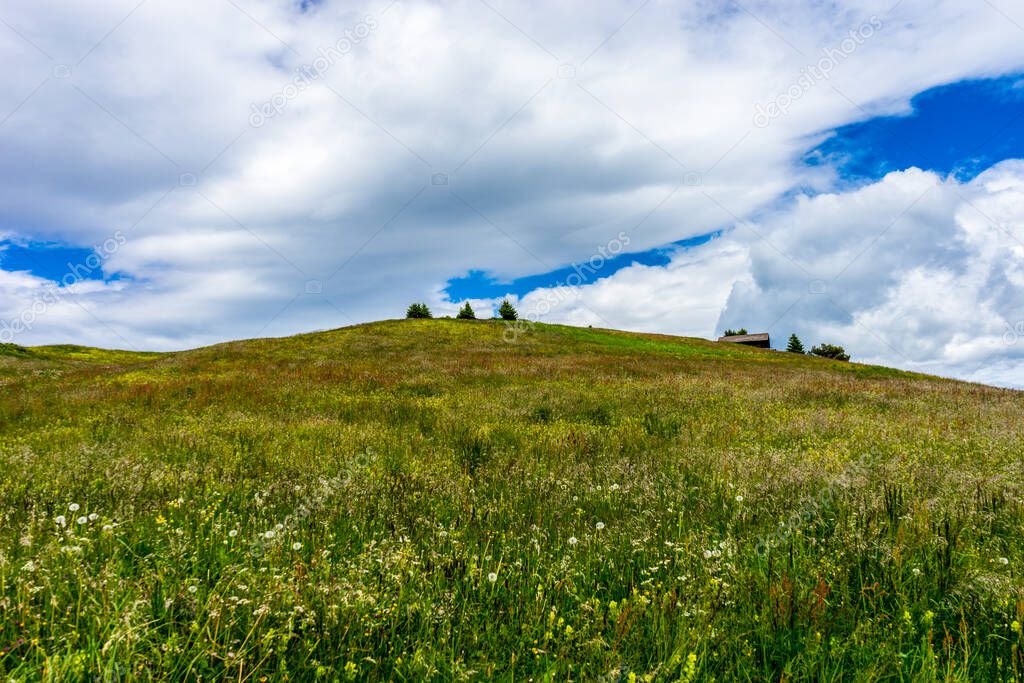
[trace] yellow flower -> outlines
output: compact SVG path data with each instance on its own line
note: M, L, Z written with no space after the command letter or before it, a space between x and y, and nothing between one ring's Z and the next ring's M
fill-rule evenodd
M358 671L357 666L354 662L348 661L345 665L344 669L344 673L347 680L355 680Z
M1021 634L1022 630L1021 624L1018 620L1014 620L1011 624L1011 628L1015 633Z
M166 523L167 521L162 514L161 514L157 516L156 521L157 525L162 525Z

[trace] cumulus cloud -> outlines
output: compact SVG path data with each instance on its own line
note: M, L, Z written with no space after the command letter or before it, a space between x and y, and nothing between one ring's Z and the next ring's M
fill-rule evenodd
M436 296L447 280L477 268L510 279L583 259L622 230L639 251L740 223L730 237L678 256L664 269L637 266L583 288L568 320L590 323L598 314L610 320L620 295L635 303L616 322L633 328L692 333L713 328L714 308L729 300L723 320L742 314L759 291L802 288L787 261L774 262L770 247L738 236L760 228L780 250L831 275L821 257L832 244L854 250L856 221L841 221L827 205L847 196L803 201L808 221L835 219L835 235L808 225L789 234L755 221L796 187L832 188L832 169L796 163L830 129L877 114L904 111L911 96L936 84L1015 71L1024 61L1020 30L987 6L965 0L834 2L667 3L575 2L536 6L502 0L322 2L308 8L287 0L232 2L111 2L74 5L45 0L4 8L0 55L11 67L0 76L1 199L5 208L0 234L91 246L121 229L129 240L104 266L123 280L65 293L66 305L51 307L17 340L25 344L65 341L165 349L258 334L282 334L401 314L407 302ZM938 241L916 240L913 257L887 252L870 258L887 264L879 282L857 261L842 278L850 297L831 291L845 309L880 310L898 285L913 288L914 269L946 268L954 279L969 271L964 236L950 227ZM47 284L7 273L0 288L0 317L20 316ZM873 190L897 203L935 180L910 172ZM948 222L958 203L939 187L919 205ZM786 111L759 126L758 107L782 102ZM827 78L806 74L837 49ZM845 318L821 304L819 324L841 324ZM846 199L872 205L875 197L853 193ZM1002 312L1015 295L1004 289L998 302Z

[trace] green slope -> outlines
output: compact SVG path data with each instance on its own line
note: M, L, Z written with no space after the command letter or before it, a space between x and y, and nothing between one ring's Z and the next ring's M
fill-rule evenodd
M1024 620L1024 468L1020 393L879 368L689 339L547 325L530 326L510 344L506 325L493 321L385 321L289 338L240 341L180 353L141 354L69 347L0 348L0 672L18 678L82 679L97 676L149 679L335 680L565 679L698 679L945 678L1010 680L1022 670L1020 622Z

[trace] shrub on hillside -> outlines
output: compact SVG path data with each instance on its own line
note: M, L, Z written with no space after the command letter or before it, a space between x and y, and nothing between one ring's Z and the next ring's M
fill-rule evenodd
M518 319L518 314L514 306L506 299L504 299L498 311L500 317L504 320L513 321Z
M432 318L432 315L429 309L425 303L413 303L407 308L406 318L415 319Z
M850 357L842 346L824 343L820 345L812 347L811 354L822 357L842 361L849 361Z
M794 333L790 336L786 350L788 352L802 354L806 353L804 347L801 341L797 335Z
M741 328L737 330L730 329L726 329L723 334L723 336L736 336L749 334L746 328Z
M469 302L467 301L457 314L456 319L476 319L475 313L472 308Z

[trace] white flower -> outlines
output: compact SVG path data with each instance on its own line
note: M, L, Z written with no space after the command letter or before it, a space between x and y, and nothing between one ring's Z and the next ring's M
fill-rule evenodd
M574 546L578 543L578 539L574 536L571 536L568 540L569 544Z
M197 592L198 588L196 585L190 585L188 588L188 592L193 594Z
M617 491L620 487L618 483L613 483L613 484L609 486L609 490L613 491Z
M1000 564L1004 565L1008 565L1010 563L1009 562L1008 558L1004 557L998 557L996 561Z
M911 569L913 576L919 576L921 573L921 569L916 567L915 567Z
M88 522L88 518L84 516L80 516L76 521L79 525L83 525L87 523Z
M302 543L300 542L297 542L293 543L292 548L294 551L298 551L302 549Z
M228 532L229 537L234 538L237 536L238 532L238 531L234 529Z
M26 572L32 572L36 570L36 566L34 562L30 560L23 565L22 570Z
M713 555L713 551L709 550L705 550L704 549L703 554L704 559L709 559L714 556Z
M66 524L66 518L62 515L58 515L55 519L55 523L63 528Z
M113 526L109 524L103 525L102 530L102 531L106 532L110 532L113 530Z
M490 572L487 577L489 582L494 584L497 580L498 576L496 572Z
M275 531L273 530L269 530L264 533L264 537L267 539L273 539L275 536Z
M100 516L96 513L90 513L87 518L91 521L95 521Z
M75 512L79 510L80 508L79 504L75 503L71 503L68 508L71 512Z
M735 498L736 502L738 503L742 503L744 499L743 495L737 495Z
M606 527L604 523L599 521L595 525L597 530L602 530Z

